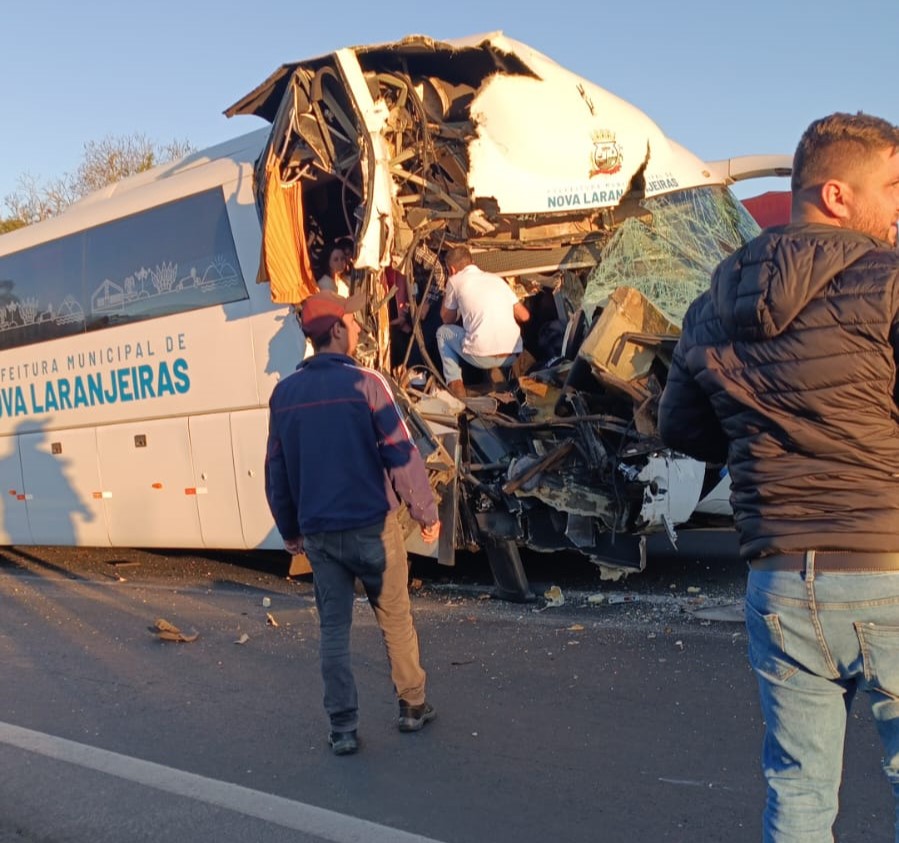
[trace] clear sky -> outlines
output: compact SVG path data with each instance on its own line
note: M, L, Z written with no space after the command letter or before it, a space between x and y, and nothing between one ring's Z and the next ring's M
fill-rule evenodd
M157 0L140 4L120 0L8 0L0 17L0 46L6 89L0 121L0 205L26 172L42 182L76 169L85 143L112 135L145 134L154 141L188 140L197 150L266 125L257 117L224 118L222 111L258 84L282 63L319 55L343 46L391 41L416 32L443 39L500 29L642 109L671 137L708 161L743 154L792 153L800 133L812 119L834 111L865 111L899 123L896 62L899 57L899 4L893 0L749 0L624 0L588 3L583 0L502 0L383 0L379 2L291 0ZM787 184L759 182L740 196Z

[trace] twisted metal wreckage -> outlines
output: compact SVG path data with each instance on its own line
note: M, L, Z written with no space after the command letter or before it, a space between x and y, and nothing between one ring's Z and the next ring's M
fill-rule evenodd
M757 232L757 226L714 169L672 141L640 111L526 46L497 33L449 43L414 35L398 43L354 48L279 68L269 79L226 111L226 115L255 114L272 123L270 137L256 168L257 201L263 218L263 257L259 279L271 282L273 300L295 304L317 289L312 259L342 235L354 238L356 283L368 292L368 338L360 352L364 362L392 375L440 499L444 529L437 553L440 562L452 565L456 548L486 547L500 597L524 600L530 593L517 550L522 546L540 551L577 550L599 564L605 577L643 569L646 534L664 530L674 543L676 525L729 514L727 479L720 466L707 466L664 449L656 433L656 409L683 311L706 284L714 264ZM515 369L468 388L474 397L462 403L443 388L432 337L442 278L438 257L460 242L470 246L477 266L506 277L532 314L524 330L525 350ZM408 311L411 340L389 322Z

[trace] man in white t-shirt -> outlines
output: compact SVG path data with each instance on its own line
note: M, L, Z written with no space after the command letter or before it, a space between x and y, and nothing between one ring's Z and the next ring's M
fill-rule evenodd
M487 369L511 365L522 349L521 334L519 324L528 321L529 313L506 282L500 276L483 271L473 263L471 253L466 246L457 246L448 251L445 260L449 273L441 314L444 324L435 332L447 387L455 397L464 397L466 393L462 378L461 362L465 361L478 368ZM462 325L456 324L461 317Z

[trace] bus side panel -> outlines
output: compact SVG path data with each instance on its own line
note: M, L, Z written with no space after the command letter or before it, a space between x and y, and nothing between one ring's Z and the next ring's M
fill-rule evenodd
M97 458L96 430L92 428L23 434L19 439L22 466L28 489L27 508L34 544L59 545L108 546L110 542L105 513L100 495L102 489Z
M233 413L231 417L232 441L238 495L244 539L248 548L269 549L283 549L283 544L274 524L267 503L264 486L264 469L268 424L268 409L257 409Z
M100 471L104 489L104 501L112 546L203 548L194 478L187 418L173 418L102 427L97 430Z
M18 436L8 436L0 438L0 513L0 544L33 544L26 505L26 497L19 449Z
M267 406L272 391L278 382L294 372L306 353L305 341L295 316L288 308L272 309L270 302L254 302L259 308L259 312L252 318L252 338L255 361L255 377L258 384L258 397L257 406Z
M216 414L189 418L189 429L195 478L196 498L202 534L205 546L212 548L240 548L245 547L234 475L234 464L231 451L231 437L229 414Z

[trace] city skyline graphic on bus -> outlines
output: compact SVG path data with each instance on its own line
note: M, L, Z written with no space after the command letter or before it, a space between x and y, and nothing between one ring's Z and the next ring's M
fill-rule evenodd
M181 296L187 295L196 290L206 294L238 284L241 277L225 256L216 255L201 274L194 266L182 277L178 277L178 263L164 262L151 269L144 267L126 277L121 285L106 278L91 295L90 301L92 314L102 314L132 312L130 305L146 300L157 299L152 305L158 307L160 297Z
M90 315L138 315L145 310L176 312L183 309L176 299L198 293L207 295L241 283L241 276L226 256L216 255L201 272L195 266L180 277L176 262L163 262L152 268L142 267L119 283L105 278L90 295ZM0 331L8 331L39 324L53 323L59 326L73 325L87 321L83 306L73 295L66 295L57 308L51 301L44 308L35 296L9 300L4 304L0 303ZM165 305L168 299L171 306Z

